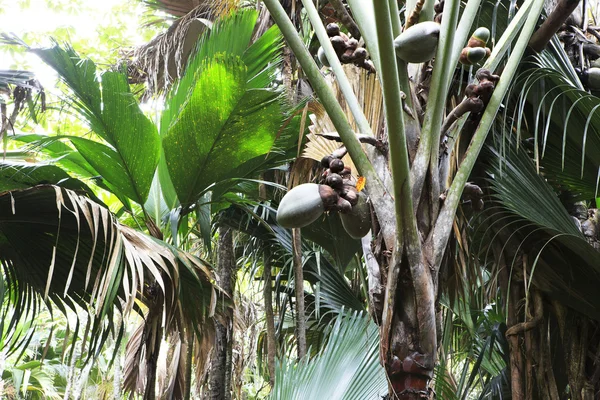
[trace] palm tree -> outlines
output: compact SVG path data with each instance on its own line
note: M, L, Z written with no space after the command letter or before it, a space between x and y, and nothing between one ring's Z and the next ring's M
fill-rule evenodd
M457 62L463 51L462 61L469 64L467 40L477 26L475 22L482 2L468 1L461 15L459 2L446 2L434 10L433 2L408 3L402 24L396 2L348 2L382 84L387 136L378 138L389 141L389 168L382 168L381 154L363 150L355 131L368 136L373 134L341 65L326 29L312 2L302 2L353 117L354 129L282 7L275 0L266 0L266 4L333 123L358 172L366 179L368 193L379 224L384 246L392 255L391 259L383 259L370 276L382 276L385 295L380 322L382 362L388 374L391 397L404 399L429 397L428 383L433 376L442 330L438 301L445 288L444 274L451 262L448 244L453 235L456 213L463 199L473 205L469 213L476 212L482 202L484 181L480 179L477 186L467 182L478 178L480 153L498 116L509 122L509 115L497 112L510 106L506 93L519 91L518 73L525 74L526 89L520 92L522 101L515 118L516 131L521 134L526 108L534 100L536 109L551 115L551 104L562 105L545 99L563 99L561 89L568 91L567 119L580 100L589 97L563 86L548 94L539 107L539 87L531 88L549 74L541 71L522 61L526 51L541 52L577 3L561 1L546 22L537 28L544 3L525 1L504 29L497 32L493 52L477 73L470 76L464 100L458 97L452 108L450 92ZM533 287L546 294L561 293L561 305L579 308L584 297L570 287L576 279L546 268L541 272L541 253L550 256L551 244L565 241L565 246L577 246L577 253L591 264L598 256L586 240L570 238L581 235L552 191L534 191L555 172L555 180L567 187L582 185L564 180L567 169L547 160L543 179L533 167L508 160L508 150L497 153L501 160L489 174L494 179L490 191L502 202L501 207L558 234L544 237L540 231L536 236L538 256L524 263L527 294ZM502 281L499 274L496 282L500 282L509 306L508 314L513 396L526 399L533 391L532 362L528 361L526 369L516 363L520 350L513 339L539 325L542 317L535 291L525 297L529 307L537 307L532 321L518 324L520 295L506 289L511 277ZM396 56L393 40L412 23L433 19L435 12L442 21L431 76ZM554 67L567 57L561 49L554 44L551 51L545 51L538 57ZM581 394L582 366L568 370L571 389ZM517 239L511 261L523 251L517 238L499 234L504 246ZM548 358L543 358L547 369L539 370L535 381L540 385L549 382ZM574 134L585 138L594 116L593 112ZM588 153L585 140L573 140L579 144L573 150L583 150L584 158L578 167L583 171ZM553 209L566 225L549 225L546 214ZM539 160L540 130L533 130L535 159ZM501 262L505 248L501 247L495 264L506 273L506 265ZM427 104L421 104L417 91L427 88ZM496 142L496 146L518 147L518 137L510 142ZM556 159L567 154L558 137ZM458 166L448 175L449 159L457 160ZM520 392L522 378L527 380L527 392ZM587 341L588 324L583 324L583 341ZM577 360L581 360L580 336L574 346L580 349ZM576 85L577 77L571 72L567 77ZM591 317L593 305L583 307ZM524 179L525 171L533 172L530 179ZM591 199L589 189L581 199ZM537 207L542 198L548 207ZM538 354L551 354L537 347ZM505 130L503 137L508 138L512 132ZM480 23L490 16L482 13ZM593 170L598 163L586 163ZM585 267L588 283L591 271ZM539 391L554 395L557 391ZM515 181L508 181L513 171ZM500 77L492 73L502 70ZM527 209L537 213L526 215ZM495 157L486 157L492 164ZM531 279L532 268L536 273Z
M159 127L144 118L120 71L105 72L99 86L92 61L82 60L70 49L33 50L57 69L72 91L76 111L83 115L97 137L19 137L20 142L37 144L64 169L117 195L133 220L142 222L151 237L116 222L86 185L54 166L5 165L6 192L0 199L5 204L7 273L16 288L17 309L26 309L37 292L58 304L95 304L92 348L100 349L113 315L128 309L136 297L146 318L129 342L126 387L154 396L153 372L161 336L173 343L169 385L160 392L183 398L189 391L191 357L183 362L180 355L193 346L196 360L202 360L212 333L203 322L209 314L210 275L203 261L187 253L194 236L210 244L212 216L219 214L219 252L233 252L225 228L234 228L258 245L246 253L265 269L265 283L275 271L275 286L266 283L265 293L275 292L278 319L269 330L268 342L278 341L282 360L275 371L273 398L334 397L377 398L383 387L372 343L380 340L380 361L386 371L390 398L431 398L430 386L443 398L495 397L511 393L514 398L587 398L598 388L597 354L598 211L587 203L597 196L599 153L597 98L586 91L566 54L553 35L576 3L560 1L548 22L538 27L543 4L525 0L516 11L510 2L491 3L469 0L463 7L456 1L434 8L433 2L411 2L401 14L395 2L348 2L330 2L349 31L360 32L374 66L343 67L321 17L330 9L318 11L310 0L302 3L333 73L326 80L299 35L299 20L273 0L264 1L302 69L297 76L279 62L280 38L276 27L252 42L257 13L236 14L212 25L183 73L182 64L162 90L168 91ZM313 128L305 153L317 159L338 152L341 140L365 185L376 220L372 232L360 241L346 236L334 211L302 230L302 239L277 225L274 214L281 193L266 190L268 202L257 206L244 180L298 155L298 136L311 112ZM392 40L412 23L442 19L434 62L410 63L396 57ZM275 80L280 73L286 83L307 77L326 113L312 102L301 103L287 116ZM472 50L465 44L477 26L491 26L494 48L487 61L456 70L457 62ZM307 320L307 340L313 351L296 366L285 358L295 350L294 320ZM320 176L318 166L296 160L288 187ZM43 251L37 260L29 257L23 219L35 225ZM347 385L326 386L322 371L342 371L339 376L354 376ZM379 340L364 319L347 316L343 310L369 311L379 328ZM101 247L125 262L117 264L96 262ZM141 283L140 264L153 275L143 291L132 289ZM205 305L180 315L198 294ZM163 315L174 315L173 330L159 326ZM268 172L260 183L282 183L281 176ZM218 307L221 326L228 326L229 309ZM94 276L108 284L88 291ZM369 347L355 345L365 331ZM300 297L306 301L306 317L297 305ZM39 202L49 221L35 214ZM39 273L22 276L31 263ZM365 262L357 262L354 255L362 250ZM112 244L121 241L123 250L117 253ZM297 291L304 279L311 286ZM377 82L366 72L376 70ZM148 367L148 377L136 364Z

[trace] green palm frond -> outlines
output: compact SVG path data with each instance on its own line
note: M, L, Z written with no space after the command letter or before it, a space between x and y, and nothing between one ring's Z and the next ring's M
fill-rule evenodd
M166 165L179 201L186 206L192 204L214 183L233 177L232 173L245 163L257 157L267 155L273 146L284 117L284 103L281 91L272 88L274 73L281 59L280 54L282 39L274 27L250 46L253 29L257 16L255 11L243 11L232 15L215 23L210 33L205 34L199 43L198 52L191 60L183 78L169 93L161 120L161 129Z
M213 312L213 296L212 275L204 262L124 225L119 224L107 209L78 192L51 185L42 185L26 189L0 193L0 258L6 279L1 291L8 292L10 301L5 305L14 308L13 317L2 321L12 327L23 318L35 316L40 301L50 302L62 311L78 307L89 312L92 356L103 346L110 332L117 334L122 328L115 317L116 313L127 314L131 309L139 310L140 304L156 304L156 293L161 293L166 328L193 324L201 330L204 322ZM180 307L192 303L196 307ZM9 309L5 307L3 312L5 317Z
M11 136L11 140L24 145L21 147L26 151L39 155L43 155L45 162L54 164L82 178L91 178L99 175L97 171L71 146L54 136L49 136L37 134L20 134Z
M91 166L116 190L116 194L130 198L140 204L144 203L148 195L160 154L160 141L156 127L142 112L134 96L130 91L126 75L122 73L109 71L98 77L96 66L91 60L83 60L68 44L63 47L56 45L49 49L30 49L56 71L72 92L69 96L69 103L89 125L93 132L102 138L102 142L90 139L70 137L72 143Z
M6 85L24 85L30 80L35 78L35 76L32 72L23 70L0 70L0 87L6 87Z
M558 40L554 37L548 49L530 59L514 86L519 88L516 98L513 124L519 136L526 128L532 135L531 142L537 167L557 189L568 192L573 200L588 200L598 196L598 180L600 176L600 127L600 98L585 91Z
M380 399L387 391L387 381L383 367L379 364L379 337L377 328L367 315L355 314L348 315L339 314L329 335L327 344L320 354L311 359L307 357L297 364L290 360L283 360L277 365L276 372L275 386L269 398L274 400L333 399L359 400Z
M474 285L473 292L466 291L452 300L444 295L440 301L446 310L443 336L441 344L446 359L441 362L436 372L436 392L443 393L442 398L455 399L466 399L473 390L486 392L494 398L498 391L498 386L489 382L502 382L506 373L508 362L508 345L504 337L506 327L504 323L505 317L501 310L502 299L496 298L491 300L491 305L487 307L479 303L480 292L486 290L486 285Z
M52 164L37 164L21 162L6 162L0 162L0 193L17 189L23 189L42 184L52 184L72 190L84 192L89 196L100 202L93 194L91 190L86 184L79 180L73 178L62 169Z
M493 218L496 230L505 230L510 233L514 240L520 241L519 248L529 254L532 261L532 282L541 290L560 301L596 319L600 318L598 311L600 304L595 293L600 282L600 258L597 251L584 237L572 218L567 212L552 187L536 170L535 165L523 147L518 148L513 144L505 143L503 152L498 149L502 147L499 142L494 147L488 147L490 185L493 192L492 196L501 208L509 213L503 217L497 208L491 207L489 212L498 214Z

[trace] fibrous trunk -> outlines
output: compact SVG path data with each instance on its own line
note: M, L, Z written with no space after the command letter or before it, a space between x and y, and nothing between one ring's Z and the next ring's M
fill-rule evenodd
M210 384L210 398L213 400L231 400L231 389L232 359L233 313L228 311L225 315L222 321L215 321L216 338L211 361ZM219 229L217 274L218 283L228 297L233 298L233 288L235 280L235 263L233 245L233 237L232 232L229 228L221 227Z
M273 304L272 303L272 287L271 256L270 251L266 248L264 256L264 270L263 274L264 280L264 297L267 338L267 363L269 374L269 382L272 388L275 382L275 371L276 345Z

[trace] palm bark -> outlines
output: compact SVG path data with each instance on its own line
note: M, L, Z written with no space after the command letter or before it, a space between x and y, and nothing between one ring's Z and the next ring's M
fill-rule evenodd
M275 372L276 344L273 306L272 301L272 287L271 254L269 250L265 248L263 272L264 282L264 299L267 339L267 365L269 373L269 382L272 388L275 382Z
M302 258L302 246L300 229L293 229L292 232L293 256L293 265L295 277L295 286L296 314L296 329L297 345L298 359L302 359L306 354L306 329L305 312L303 279Z
M228 311L222 321L215 321L216 337L211 363L210 380L210 398L213 400L231 400L231 383L232 365L231 361L232 351L233 321L233 313ZM221 227L219 229L217 275L218 273L218 283L228 297L233 298L233 289L235 281L235 262L233 244L233 236L231 228Z

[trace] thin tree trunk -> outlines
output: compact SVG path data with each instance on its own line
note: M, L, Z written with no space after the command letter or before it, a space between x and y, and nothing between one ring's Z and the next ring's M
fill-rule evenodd
M186 343L184 343L184 348L186 352L186 360L185 369L186 367L185 376L185 387L184 400L191 400L192 372L192 368L194 345L195 337L194 333L192 329L188 329L186 337Z
M231 374L232 366L231 362L233 327L233 313L228 313L223 322L216 321L216 341L211 362L210 381L210 399L215 400L231 400ZM233 299L233 288L235 280L235 265L233 245L233 235L231 229L224 227L219 227L218 254L218 263L217 267L218 283L225 293Z
M275 383L275 366L276 350L277 348L275 335L274 314L272 302L272 287L271 254L269 249L265 249L263 270L264 286L263 292L264 296L265 313L267 336L267 365L269 373L269 382L272 388Z
M146 350L148 354L146 361L147 372L146 379L146 385L143 400L156 400L156 374L158 357L162 340L162 328L160 327L160 323L162 312L162 307L159 313L151 312L148 316L148 321L155 321L151 324L147 324L148 329L147 334L148 340L147 338Z
M507 304L507 326L510 328L518 323L519 284L513 279L510 279L509 272L509 268L506 264L504 255L499 245L494 245L494 251L498 266L500 284L504 299ZM519 343L519 335L514 335L507 336L510 352L511 393L514 400L524 400L525 396L523 379L524 375L524 366L523 359Z
M295 279L296 315L296 331L297 343L298 359L302 359L306 354L306 330L305 313L304 296L303 277L302 254L302 246L300 229L292 229L293 259L293 264Z

